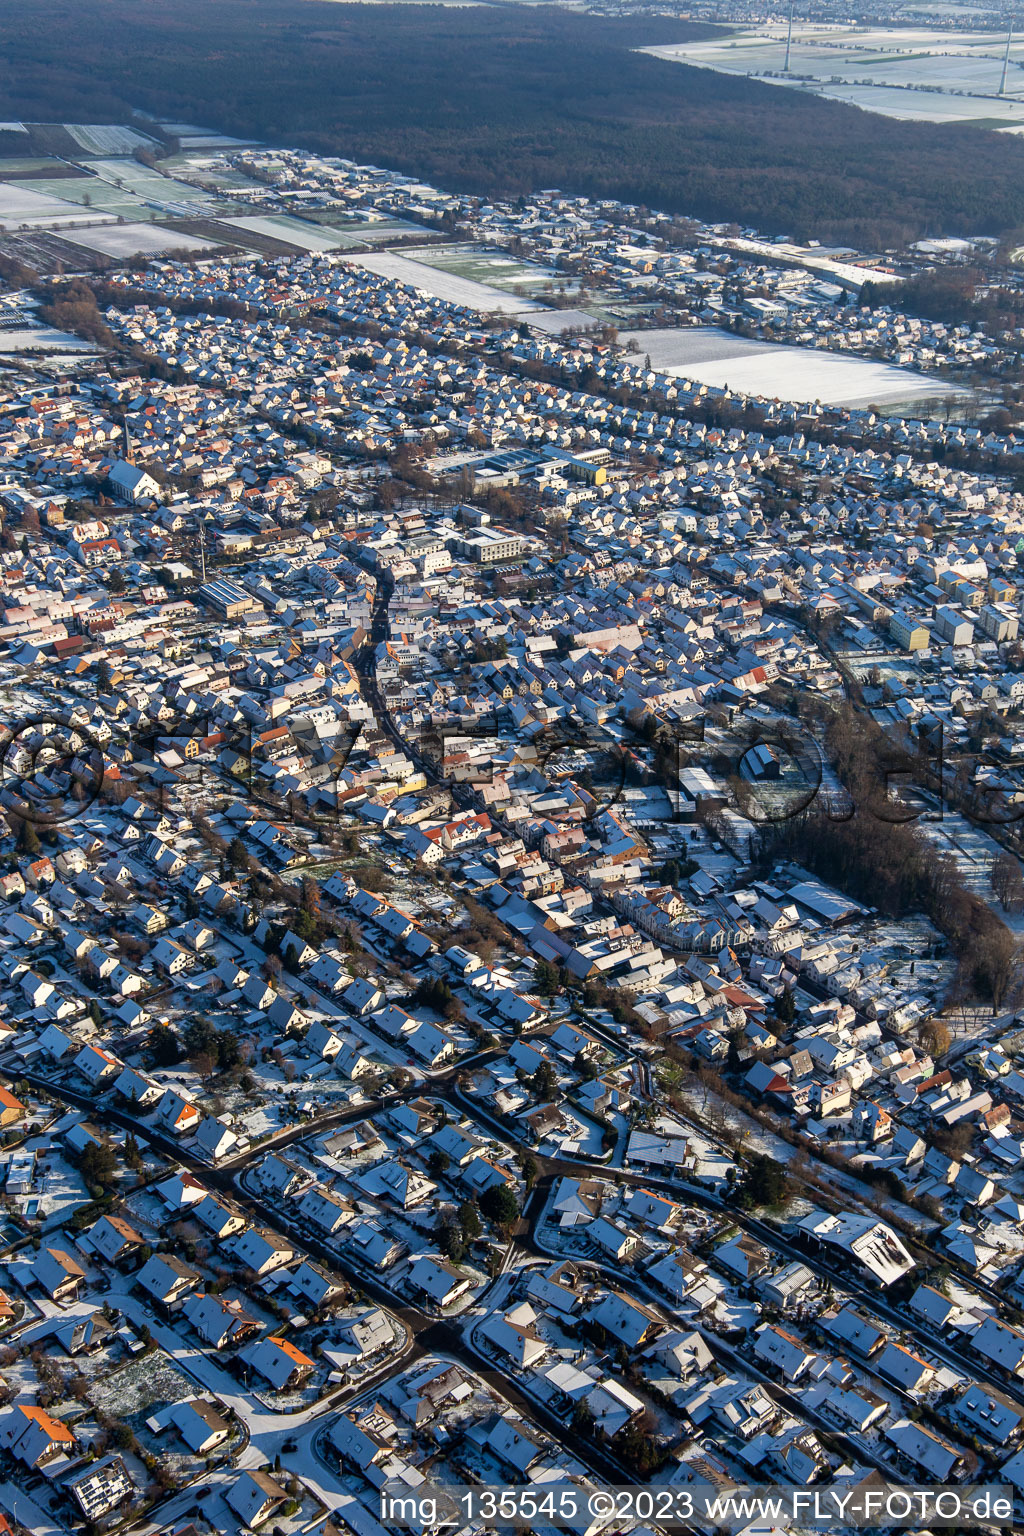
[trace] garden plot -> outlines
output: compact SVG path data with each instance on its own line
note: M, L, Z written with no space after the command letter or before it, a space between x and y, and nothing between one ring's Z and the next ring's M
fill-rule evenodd
M991 905L1002 922L1018 936L1024 934L1024 912L1004 910L992 892L992 868L1002 850L1000 844L981 826L974 824L957 811L944 805L940 820L935 812L920 816L915 825L918 833L932 843L941 857L953 857L963 885L974 895ZM996 818L1002 813L994 811Z
M355 263L379 275L399 281L439 299L486 313L519 314L540 308L536 300L510 295L495 287L438 270L408 256L391 251L350 259Z
M122 1422L129 1422L136 1431L154 1410L192 1398L196 1395L196 1384L178 1369L168 1357L156 1350L134 1359L121 1369L92 1387L90 1397L95 1408Z
M62 198L43 195L29 189L22 183L0 183L0 230L15 230L23 227L46 228L61 228L83 223L94 224L114 221L113 216L93 209L86 209Z
M227 227L283 241L305 251L314 253L347 248L356 243L347 234L285 215L253 215L226 219L222 221Z
M46 1149L43 1143L38 1149L33 1190L23 1199L22 1214L39 1225L44 1232L50 1232L69 1219L87 1197L87 1189L78 1171L56 1151Z
M151 224L137 223L109 225L99 229L74 230L73 243L117 259L123 259L138 255L159 255L171 251L205 251L217 249L216 242Z
M86 125L64 124L66 130L80 147L89 155L133 155L139 148L153 148L154 140L130 128L119 125Z

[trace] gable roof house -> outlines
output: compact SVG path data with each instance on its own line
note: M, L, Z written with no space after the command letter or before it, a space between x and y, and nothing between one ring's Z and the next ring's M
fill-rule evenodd
M299 1214L320 1232L332 1234L355 1218L357 1209L351 1200L326 1188L322 1185L316 1184L306 1190L298 1204Z
M251 1228L239 1235L233 1246L233 1254L240 1262L260 1276L265 1275L291 1262L295 1255L295 1249L284 1239L266 1229Z
M204 1115L195 1134L192 1144L197 1154L210 1162L215 1163L228 1156L238 1147L239 1138L221 1119L212 1115Z
M536 1329L537 1315L528 1303L521 1303L504 1314L491 1317L483 1324L482 1331L495 1347L515 1366L521 1369L529 1368L544 1357L548 1347Z
M1011 1377L1024 1378L1024 1333L990 1315L985 1320L973 1335L971 1341L972 1349Z
M70 1454L77 1445L73 1433L65 1424L37 1406L18 1404L12 1408L3 1424L0 1441L9 1452L28 1467L46 1466L60 1456Z
M231 1210L210 1193L193 1208L193 1214L218 1240L231 1236L243 1230L247 1224L245 1218L235 1211Z
M810 1350L795 1336L777 1326L767 1325L758 1330L754 1353L759 1359L776 1368L787 1381L795 1382L807 1373L816 1357L814 1351Z
M315 1368L315 1362L287 1340L276 1337L267 1337L260 1340L247 1351L246 1357L253 1368L268 1381L275 1390L280 1391L293 1388L305 1381Z
M963 1458L961 1451L938 1435L920 1424L901 1417L882 1432L906 1461L923 1472L928 1480L938 1483L948 1483L962 1464Z
M260 1330L259 1321L246 1313L238 1302L196 1291L185 1299L182 1311L189 1324L207 1344L216 1350L243 1342Z
M292 1289L315 1309L329 1304L347 1295L347 1286L344 1280L335 1276L311 1259L305 1259L293 1274L290 1281Z
M170 1307L180 1302L183 1297L197 1288L201 1275L171 1254L153 1254L135 1278L137 1285L164 1305Z
M85 1277L85 1271L65 1250L57 1248L46 1248L41 1250L32 1266L33 1277L55 1301L65 1301L75 1297Z
M144 1243L144 1239L125 1219L117 1215L104 1214L88 1229L87 1236L90 1248L110 1263L114 1263L128 1255Z
M504 1415L498 1418L487 1437L487 1447L503 1466L518 1479L526 1478L531 1467L543 1457L544 1450L541 1444L533 1438L524 1422Z
M272 1477L261 1471L246 1471L237 1478L225 1496L227 1502L246 1527L254 1529L267 1520L276 1509L287 1500L287 1493Z
M440 1309L452 1305L466 1293L470 1286L470 1280L444 1261L429 1254L418 1257L409 1268L408 1279L413 1289Z
M201 1121L202 1113L198 1107L187 1100L181 1093L174 1089L168 1089L161 1100L157 1111L158 1119L176 1135L182 1135L195 1129Z
M213 1404L202 1398L186 1400L177 1404L172 1411L171 1420L186 1445L197 1455L205 1456L227 1440L230 1434L230 1426L217 1410Z
M631 1350L637 1349L646 1344L665 1326L660 1318L649 1308L620 1292L608 1290L597 1303L589 1308L587 1315L589 1320L600 1324L611 1336Z

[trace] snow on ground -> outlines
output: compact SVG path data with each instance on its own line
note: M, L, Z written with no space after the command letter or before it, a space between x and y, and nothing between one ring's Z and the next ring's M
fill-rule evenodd
M535 286L547 287L560 282L568 289L576 286L551 267L509 256L503 250L472 243L418 247L414 260L443 272L488 286L492 285L506 292L514 292L523 287Z
M286 242L308 252L320 252L346 248L357 242L351 235L342 234L326 226L314 225L305 221L285 215L256 215L231 218L222 220L225 225L244 231L263 235Z
M45 1512L36 1501L22 1491L14 1482L0 1483L0 1501L17 1522L36 1536L66 1536L63 1526L57 1523Z
M83 223L92 224L114 221L112 215L101 213L55 197L49 197L10 183L0 183L0 229L12 230L24 226L54 228Z
M558 336L567 330L578 331L587 331L595 328L602 323L595 315L579 309L542 309L530 314L528 324L549 335Z
M217 249L216 243L174 230L141 223L128 223L121 225L108 226L98 229L78 230L66 237L75 244L117 258L129 257L136 254L155 255L178 250L199 251Z
M42 349L53 352L86 352L95 351L91 344L71 334L46 326L30 329L0 330L0 355Z
M982 119L987 127L999 122L1006 126L999 131L1020 132L1024 126L1024 111L1021 103L1014 100L944 94L894 85L870 85L853 83L848 85L829 85L816 93L838 101L842 101L898 120L941 122L977 122Z
M184 214L204 214L210 211L216 200L212 195L150 169L138 162L128 159L92 159L89 168L95 176L118 190L125 190L155 207Z
M640 356L649 356L654 369L716 387L728 387L737 393L796 401L850 406L918 401L955 394L955 387L941 380L885 363L849 355L740 338L711 326L620 333L620 343L636 342Z
M915 824L919 831L933 843L941 854L950 854L955 858L962 880L969 890L992 906L1000 920L1015 933L1024 935L1024 912L1005 911L994 897L991 885L992 866L1001 851L1000 845L980 827L973 824L957 812L944 807L941 821L921 816Z
M409 257L388 251L350 258L352 262L380 275L405 283L437 298L485 312L517 314L533 311L539 308L537 301L505 293L488 285L434 269Z
M75 141L87 154L110 155L133 155L138 148L152 148L153 140L127 127L119 125L84 125L64 124L65 129Z
M973 120L989 125L1024 124L1024 104L1019 95L1020 70L1024 67L1024 41L1017 36L1010 45L1009 96L998 96L1005 42L998 33L803 23L793 26L789 76L783 75L786 52L786 22L771 22L744 32L733 32L714 39L641 49L660 58L735 74L760 77L782 86L813 91L828 98L849 102L895 118L916 118L934 121Z

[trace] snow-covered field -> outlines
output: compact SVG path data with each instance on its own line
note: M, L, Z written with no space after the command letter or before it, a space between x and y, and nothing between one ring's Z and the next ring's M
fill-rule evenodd
M64 124L65 129L75 141L87 154L108 155L132 155L138 148L151 147L154 141L131 129L120 125L86 125Z
M491 286L435 269L404 255L386 251L380 253L350 258L353 262L380 275L400 281L438 298L488 313L519 314L540 308L535 301L503 292Z
M1024 130L1024 104L1011 100L924 91L892 85L830 84L817 88L817 94L848 103L900 120L939 122L983 122L987 126L1002 125L1001 130L1011 132Z
M23 226L35 228L59 228L82 223L113 222L113 216L57 198L41 194L11 183L0 182L0 229L15 230Z
M328 227L316 225L284 215L246 216L224 219L224 224L240 230L262 235L283 241L307 252L322 252L350 248L354 242L353 237L336 231Z
M123 258L138 254L157 255L170 251L184 250L197 251L216 249L216 243L174 230L143 223L127 223L122 225L116 224L97 229L77 230L68 237L74 244L117 258Z
M163 120L157 125L178 139L183 152L194 150L217 149L225 149L243 146L255 142L250 139L239 139L210 130L199 125Z
M735 74L755 76L797 89L810 89L827 97L854 103L884 115L935 121L973 120L996 126L1024 125L1024 37L1013 40L1010 49L1006 96L999 96L1006 33L951 32L835 24L797 23L793 29L789 74L784 74L787 24L781 21L707 40L641 49L660 58Z
M216 200L210 194L158 173L131 159L110 158L92 160L89 168L101 179L119 190L125 190L137 197L169 212L206 214Z
M567 330L578 331L585 331L595 328L601 323L596 316L582 310L572 309L542 309L530 314L529 325L538 329L549 335L558 336Z
M650 356L653 368L716 387L729 387L733 392L794 401L854 406L877 403L889 405L934 399L956 393L951 384L881 362L817 350L747 340L709 326L688 329L643 331L619 336L623 344L635 339L641 357Z
M0 329L0 355L42 349L49 351L66 352L81 351L86 352L95 350L89 343L71 334L46 326L29 329Z

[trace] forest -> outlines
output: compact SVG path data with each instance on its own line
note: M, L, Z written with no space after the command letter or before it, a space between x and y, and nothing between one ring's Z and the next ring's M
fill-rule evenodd
M4 40L0 81L4 117L42 123L127 121L135 110L402 169L457 191L515 197L547 186L785 234L878 248L930 234L1001 233L1024 224L1024 143L1017 136L964 127L894 121L804 93L672 63L631 51L637 46L707 35L714 27L662 17L605 18L544 6L339 5L317 0L35 0L0 0Z
M865 283L860 291L859 302L863 307L872 308L884 305L921 318L949 323L982 326L991 332L1007 329L1018 329L1024 319L1024 295L1014 288L992 283L990 274L982 268L966 265L927 270L899 283Z

